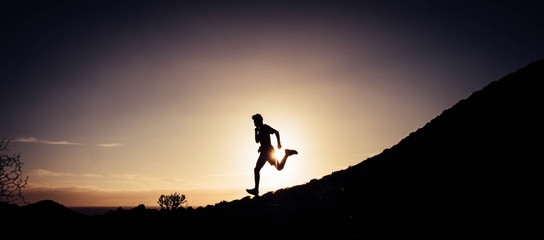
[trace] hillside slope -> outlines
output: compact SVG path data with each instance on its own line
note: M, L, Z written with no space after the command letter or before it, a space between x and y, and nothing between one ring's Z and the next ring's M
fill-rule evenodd
M18 213L14 221L0 221L4 225L16 232L23 228L46 229L51 232L69 226L70 230L100 236L105 233L126 237L130 235L141 237L173 236L180 232L198 238L307 238L362 239L389 238L420 238L424 237L457 239L461 237L472 236L489 238L509 234L530 236L536 228L535 217L539 162L543 159L540 144L542 117L540 113L542 106L539 80L544 80L544 60L540 60L493 83L456 104L389 149L356 165L302 185L267 193L263 196L232 201L196 209L184 209L174 212L161 212L140 206L136 209L112 211L102 216L84 217L67 214L60 218L46 217L47 223L39 225L17 225L13 223L40 216L26 211L19 211L8 205L10 212Z
M296 232L299 227L314 229L316 237L326 235L352 237L356 236L395 237L417 236L434 233L475 233L500 235L511 229L530 228L530 216L536 205L531 203L536 199L538 161L543 159L541 148L538 144L543 120L539 112L542 107L539 80L544 80L544 61L540 60L493 83L456 104L391 148L354 166L303 185L270 193L252 201L244 200L215 206L226 211L238 209L252 213L258 212L294 228L286 227Z

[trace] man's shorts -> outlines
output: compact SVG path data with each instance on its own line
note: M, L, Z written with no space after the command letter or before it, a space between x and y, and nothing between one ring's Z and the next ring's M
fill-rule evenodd
M261 146L258 151L260 154L259 158L262 162L262 160L266 160L270 165L275 166L276 166L277 161L275 155L275 150L273 146L267 146L265 147Z

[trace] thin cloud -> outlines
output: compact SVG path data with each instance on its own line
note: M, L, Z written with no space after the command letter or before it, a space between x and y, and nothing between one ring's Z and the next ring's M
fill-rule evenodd
M18 137L13 140L13 142L28 143L48 144L49 145L84 145L83 143L64 141L66 140L56 141L49 140L34 138L36 137ZM119 147L123 145L124 144L118 143L99 143L101 144L97 144L94 146L103 147Z
M31 170L29 173L30 176L51 177L60 177L69 176L73 176L73 175L69 173L57 172L53 172L48 170L42 169L38 169L34 170Z
M124 144L118 143L104 143L100 144L96 144L96 146L101 147L119 147L123 145Z
M93 178L104 177L104 175L89 173L80 173L80 174L64 172L55 172L43 169L34 169L36 170L32 170L29 172L29 176L50 177L82 177Z
M21 137L14 139L13 142L30 143L35 143L53 145L82 145L81 143L71 142L63 140L61 141L55 141L39 139L32 137Z

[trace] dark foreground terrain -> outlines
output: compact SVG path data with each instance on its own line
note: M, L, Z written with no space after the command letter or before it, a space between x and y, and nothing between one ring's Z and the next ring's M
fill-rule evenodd
M455 105L389 149L356 165L301 185L268 193L262 196L220 203L202 208L163 212L146 208L142 205L134 209L111 211L103 215L93 216L82 215L52 201L43 201L21 207L5 204L0 205L0 225L3 233L17 236L116 237L146 237L169 236L177 238L263 238L267 239L320 238L350 239L413 238L453 239L532 236L536 232L538 219L536 197L540 192L540 161L544 160L541 142L543 121L541 112L543 108L540 83L544 78L544 60L540 60L489 85Z

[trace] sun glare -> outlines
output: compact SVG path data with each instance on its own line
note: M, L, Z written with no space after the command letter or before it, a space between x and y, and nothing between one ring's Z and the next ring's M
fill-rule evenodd
M276 158L279 163L283 158L285 154L284 148L280 149L277 149L277 147L275 152L274 155Z

